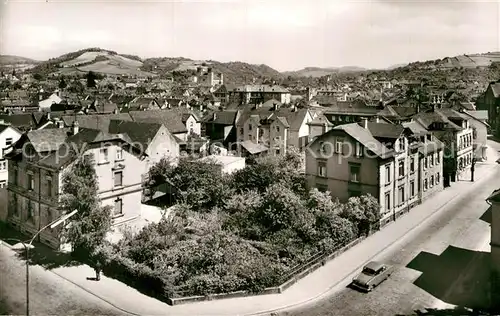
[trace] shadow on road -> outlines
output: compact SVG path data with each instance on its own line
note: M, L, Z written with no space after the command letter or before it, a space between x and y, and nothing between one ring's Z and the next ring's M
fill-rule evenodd
M453 246L449 246L442 254L438 255L426 252L422 252L415 257L406 267L422 272L422 274L418 279L414 281L414 284L435 297L447 303L477 310L486 311L489 309L490 285L490 253L486 252L474 251Z
M33 243L34 248L29 249L29 265L39 265L47 269L52 269L63 266L77 266L83 264L74 258L68 253L56 251L38 242ZM0 222L0 240L3 240L12 246L20 243L8 238L18 239L16 240L26 241L30 239L30 237L23 234L7 225L6 223ZM20 245L14 249L17 253L18 258L22 260L26 260L26 251L24 247Z
M492 216L492 207L490 206L486 211L479 219L490 224L491 226Z
M421 315L438 316L452 316L475 315L484 315L482 316L495 315L488 313L484 312L480 312L465 308L461 307L457 307L452 309L441 309L427 308L422 310L418 310L414 311L414 313L406 315L401 314L395 315L398 316L417 316Z

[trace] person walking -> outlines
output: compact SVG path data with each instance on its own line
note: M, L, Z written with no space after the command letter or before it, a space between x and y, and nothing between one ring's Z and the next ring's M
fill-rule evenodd
M100 276L102 269L102 268L101 264L99 260L97 260L95 264L94 268L96 275L96 281L99 281L100 280Z

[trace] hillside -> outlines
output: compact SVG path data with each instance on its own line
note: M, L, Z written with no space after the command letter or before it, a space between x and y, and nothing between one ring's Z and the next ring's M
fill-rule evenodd
M330 67L326 68L316 67L307 67L303 69L296 71L284 72L283 74L287 76L298 77L321 77L329 75L337 74L342 73L349 73L367 71L367 69L365 68L354 66L347 66L343 67Z
M15 65L20 64L24 65L29 64L36 64L39 62L32 59L18 56L8 55L0 55L0 65Z
M181 57L175 58L151 58L144 60L143 71L149 71L156 72L160 74L166 74L174 72L183 72L187 71L196 72L198 68L205 69L210 68L215 71L224 74L225 82L240 83L251 82L254 78L259 81L265 79L278 79L282 77L282 74L276 70L266 65L257 65L240 62L229 62L225 63L211 60L193 60Z
M147 77L155 75L141 70L143 63L139 57L131 55L119 54L113 51L97 48L89 48L62 55L56 58L52 58L47 61L42 62L35 67L32 72L46 75L50 73L59 73L67 75L71 74L73 75L84 74L90 71L101 74L108 75L127 75Z

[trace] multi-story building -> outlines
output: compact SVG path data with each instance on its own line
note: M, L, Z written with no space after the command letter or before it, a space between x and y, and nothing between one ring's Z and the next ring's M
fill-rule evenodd
M8 179L8 160L4 156L4 152L7 153L9 149L21 136L21 132L14 127L10 125L0 123L0 189L3 189L7 187Z
M478 102L477 107L478 110L488 110L488 122L491 127L496 130L496 135L500 137L500 82L491 82L488 86L484 94Z
M308 123L313 120L313 115L308 109L299 109L295 107L287 108L282 107L281 103L275 100L272 100L262 105L257 105L242 112L240 117L236 124L238 133L237 138L238 142L244 145L250 142L266 146L271 154L277 155L286 153L287 146L294 146L302 150L307 145L309 138L309 128Z
M244 85L235 88L229 92L229 102L239 104L260 104L272 100L276 100L284 104L289 104L291 101L291 94L289 90L280 86L260 85Z
M432 108L434 109L419 113L414 116L414 120L423 126L427 130L431 132L441 141L445 144L443 172L446 183L450 177L452 182L456 181L461 176L465 176L472 166L474 154L473 151L473 130L470 125L469 118L465 115L449 108L440 109Z
M490 244L491 248L491 296L490 301L492 310L498 310L500 307L500 188L491 194L486 200L491 204L491 240Z
M360 123L345 124L337 126L328 132L316 138L308 147L306 151L306 176L309 187L315 187L323 191L331 191L332 195L344 201L353 196L358 196L364 194L370 194L379 200L382 215L381 224L384 225L420 202L418 181L419 177L418 158L419 141L412 136L411 131L400 125L372 122L365 119Z
M77 123L71 128L60 128L31 131L24 134L15 145L12 152L8 154L9 163L9 178L8 195L9 205L7 221L22 231L32 234L61 215L59 204L63 183L64 174L70 171L73 164L77 159L91 159L95 167L98 179L98 196L102 204L111 206L115 226L139 218L141 212L142 174L137 170L144 170L144 159L146 155L138 146L133 146L126 134L110 134L102 131L89 129L80 129ZM58 230L46 229L39 236L39 240L55 248L62 246Z

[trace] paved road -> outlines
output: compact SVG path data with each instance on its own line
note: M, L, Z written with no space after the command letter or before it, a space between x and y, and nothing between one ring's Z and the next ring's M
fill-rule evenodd
M51 272L43 269L39 266L30 266L30 314L35 315L122 315L122 313L110 305L91 294L68 282ZM0 245L0 315L8 314L21 315L26 313L25 272L24 261L19 260L13 250L9 249L4 245Z
M387 315L408 314L416 310L427 307L445 308L450 305L442 301L450 303L464 302L468 304L480 304L486 295L480 289L479 279L484 279L485 275L477 276L478 271L488 271L479 265L488 257L483 253L464 250L460 248L489 252L490 228L488 223L480 219L488 208L485 198L500 185L500 168L496 168L496 176L475 187L456 202L451 204L438 215L408 236L394 249L390 248L376 259L395 265L396 271L392 277L369 294L361 293L346 287L341 289L327 298L291 311L279 313L282 315L320 316L331 315ZM428 291L441 298L439 300ZM470 293L476 293L473 298ZM420 271L426 271L425 275Z

